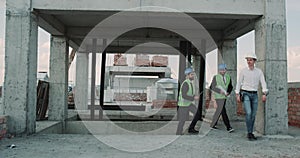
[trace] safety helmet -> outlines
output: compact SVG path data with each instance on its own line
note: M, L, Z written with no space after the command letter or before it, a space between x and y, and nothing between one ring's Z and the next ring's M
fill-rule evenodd
M218 70L225 70L227 68L226 64L219 64L218 66Z
M190 68L187 68L185 69L184 74L187 75L193 72L193 69L189 67Z
M253 58L253 59L257 60L257 58L256 54L252 53L247 55L246 54L245 59L249 58Z

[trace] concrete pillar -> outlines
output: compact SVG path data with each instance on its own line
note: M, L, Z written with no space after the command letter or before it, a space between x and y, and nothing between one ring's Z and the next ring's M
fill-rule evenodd
M200 98L198 106L202 106L201 108L202 110L202 116L205 112L205 107L203 108L203 105L205 105L205 97L206 93L205 91L206 87L205 72L205 56L202 55L206 54L206 40L203 39L201 42L201 49L199 53L198 51L196 56L195 54L192 59L193 67L195 70L196 75L197 77L197 81L199 82L195 83L195 84L199 90L200 96Z
M257 113L256 122L256 131L266 134L286 134L288 129L288 120L287 109L288 101L287 90L288 92L287 83L287 67L286 24L286 19L285 0L274 0L272 1L264 1L265 5L265 15L259 19L257 21L255 25L255 52L258 58L256 65L257 67L261 68L265 76L265 77L269 91L269 94L267 98L267 101L264 105L261 100L261 92L259 95L259 105Z
M200 55L194 55L192 59L193 67L195 71L196 77L197 75L197 80L193 80L196 82L194 84L196 88L194 88L200 90L197 93L199 92L200 98L198 105L199 106L203 106L200 108L202 111L202 115L205 111L204 112L205 108L203 108L205 97L204 99L205 93L205 62L202 56Z
M75 105L77 110L87 110L88 100L88 74L89 58L89 54L84 52L79 52L77 53L76 62L76 73L75 100Z
M179 75L178 79L180 84L185 80L185 76L184 71L186 69L187 61L186 56L187 58L187 52L188 42L186 41L180 41L180 49L179 64L179 72L178 77Z
M4 102L4 114L9 116L8 123L8 132L14 134L31 134L35 132L36 110L36 92L37 58L37 32L38 28L37 23L37 18L30 12L31 8L31 0L6 0L6 31L5 38L6 36L5 45L5 70L4 93L3 104Z
M226 40L219 46L218 51L218 64L225 63L227 66L227 74L229 74L231 76L232 82L233 87L234 87L235 87L237 80L237 41L235 40ZM234 89L233 90L230 96L230 97L227 98L226 107L227 113L230 120L237 120L237 106Z
M50 51L50 75L49 102L49 107L48 116L49 120L62 121L64 121L67 117L67 103L68 81L68 43L66 38L61 36L51 36Z

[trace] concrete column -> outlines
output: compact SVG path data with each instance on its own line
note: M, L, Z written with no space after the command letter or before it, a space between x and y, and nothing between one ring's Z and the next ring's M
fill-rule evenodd
M88 74L89 58L89 54L84 52L79 52L77 53L76 62L76 73L75 100L75 105L77 110L87 110L88 104Z
M62 121L64 121L67 117L67 103L68 81L68 43L66 38L61 36L51 36L50 51L50 78L49 99L49 109L48 116L49 120Z
M227 66L227 74L229 74L231 76L232 82L233 87L235 87L237 80L237 41L235 40L226 40L219 46L218 51L218 64L225 63ZM228 97L226 104L226 108L228 116L230 120L237 120L237 106L234 89L233 90L230 96L231 97Z
M37 32L38 28L37 23L37 18L30 12L31 0L6 0L6 31L5 38L6 36L5 45L5 70L4 93L3 104L4 102L4 114L9 116L8 123L8 132L14 134L31 134L35 132L36 110L36 96L37 92L36 89L37 81L36 83L37 67Z
M204 77L199 74L201 74L200 70L201 64L201 56L199 55L193 55L192 61L194 70L196 75L196 79L194 84L197 89L199 89L199 85L200 85L199 81L201 77Z
M180 41L180 49L179 64L179 72L178 77L179 75L178 79L180 84L185 80L185 76L184 71L186 69L187 61L186 56L187 58L187 48L188 42L186 41Z
M267 98L267 101L264 105L261 100L261 92L259 95L259 105L257 113L256 123L256 131L266 134L286 134L288 131L288 118L287 111L288 99L287 90L288 92L287 83L287 67L286 24L286 19L285 1L281 0L275 0L273 1L265 1L265 15L259 19L257 21L255 25L255 52L258 58L256 65L258 67L262 70L265 75L265 77L269 91L270 92Z
M202 56L200 55L194 55L192 59L193 67L195 71L196 77L197 75L197 80L193 80L196 82L194 84L196 88L194 89L200 90L197 93L199 92L200 98L198 105L198 106L202 106L201 111L202 109L202 115L205 111L205 108L203 108L204 103L205 89L205 62Z

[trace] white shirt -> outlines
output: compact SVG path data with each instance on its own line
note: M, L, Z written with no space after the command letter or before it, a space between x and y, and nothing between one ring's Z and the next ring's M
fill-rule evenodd
M262 87L262 91L265 93L269 92L268 91L264 76L263 72L258 68L254 67L254 68L255 69L251 70L247 67L242 69L239 75L239 79L236 86L236 90L235 91L237 95L240 91L240 89L250 91L256 91L258 90L259 82L260 82Z

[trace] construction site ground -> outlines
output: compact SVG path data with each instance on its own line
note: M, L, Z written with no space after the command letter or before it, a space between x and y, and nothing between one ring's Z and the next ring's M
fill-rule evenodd
M245 157L270 157L275 158L280 157L287 158L291 157L296 158L300 158L300 128L294 127L289 127L289 131L288 135L265 135L259 136L257 141L249 141L246 137L246 129L244 121L242 120L230 122L235 130L233 133L228 133L223 125L220 121L218 130L210 130L205 134L200 132L199 135L191 135L186 132L182 136L160 135L112 135L113 141L120 140L119 144L123 144L128 150L121 150L104 142L99 140L99 136L90 134L43 134L39 133L28 136L0 139L0 158L86 158L95 158L101 157L110 158L125 157L138 158L143 157L148 158L182 158L199 157L203 158L228 157L240 158ZM140 146L144 144L137 140L144 139L145 145L151 142L163 141L158 144L158 148L149 147L148 150L143 147L144 151L134 149L137 144L133 142L141 143ZM163 140L168 137L175 137L174 141L164 144ZM201 125L208 124L207 121L197 123L198 130ZM102 138L108 137L108 135L101 135ZM187 127L187 122L185 127Z

